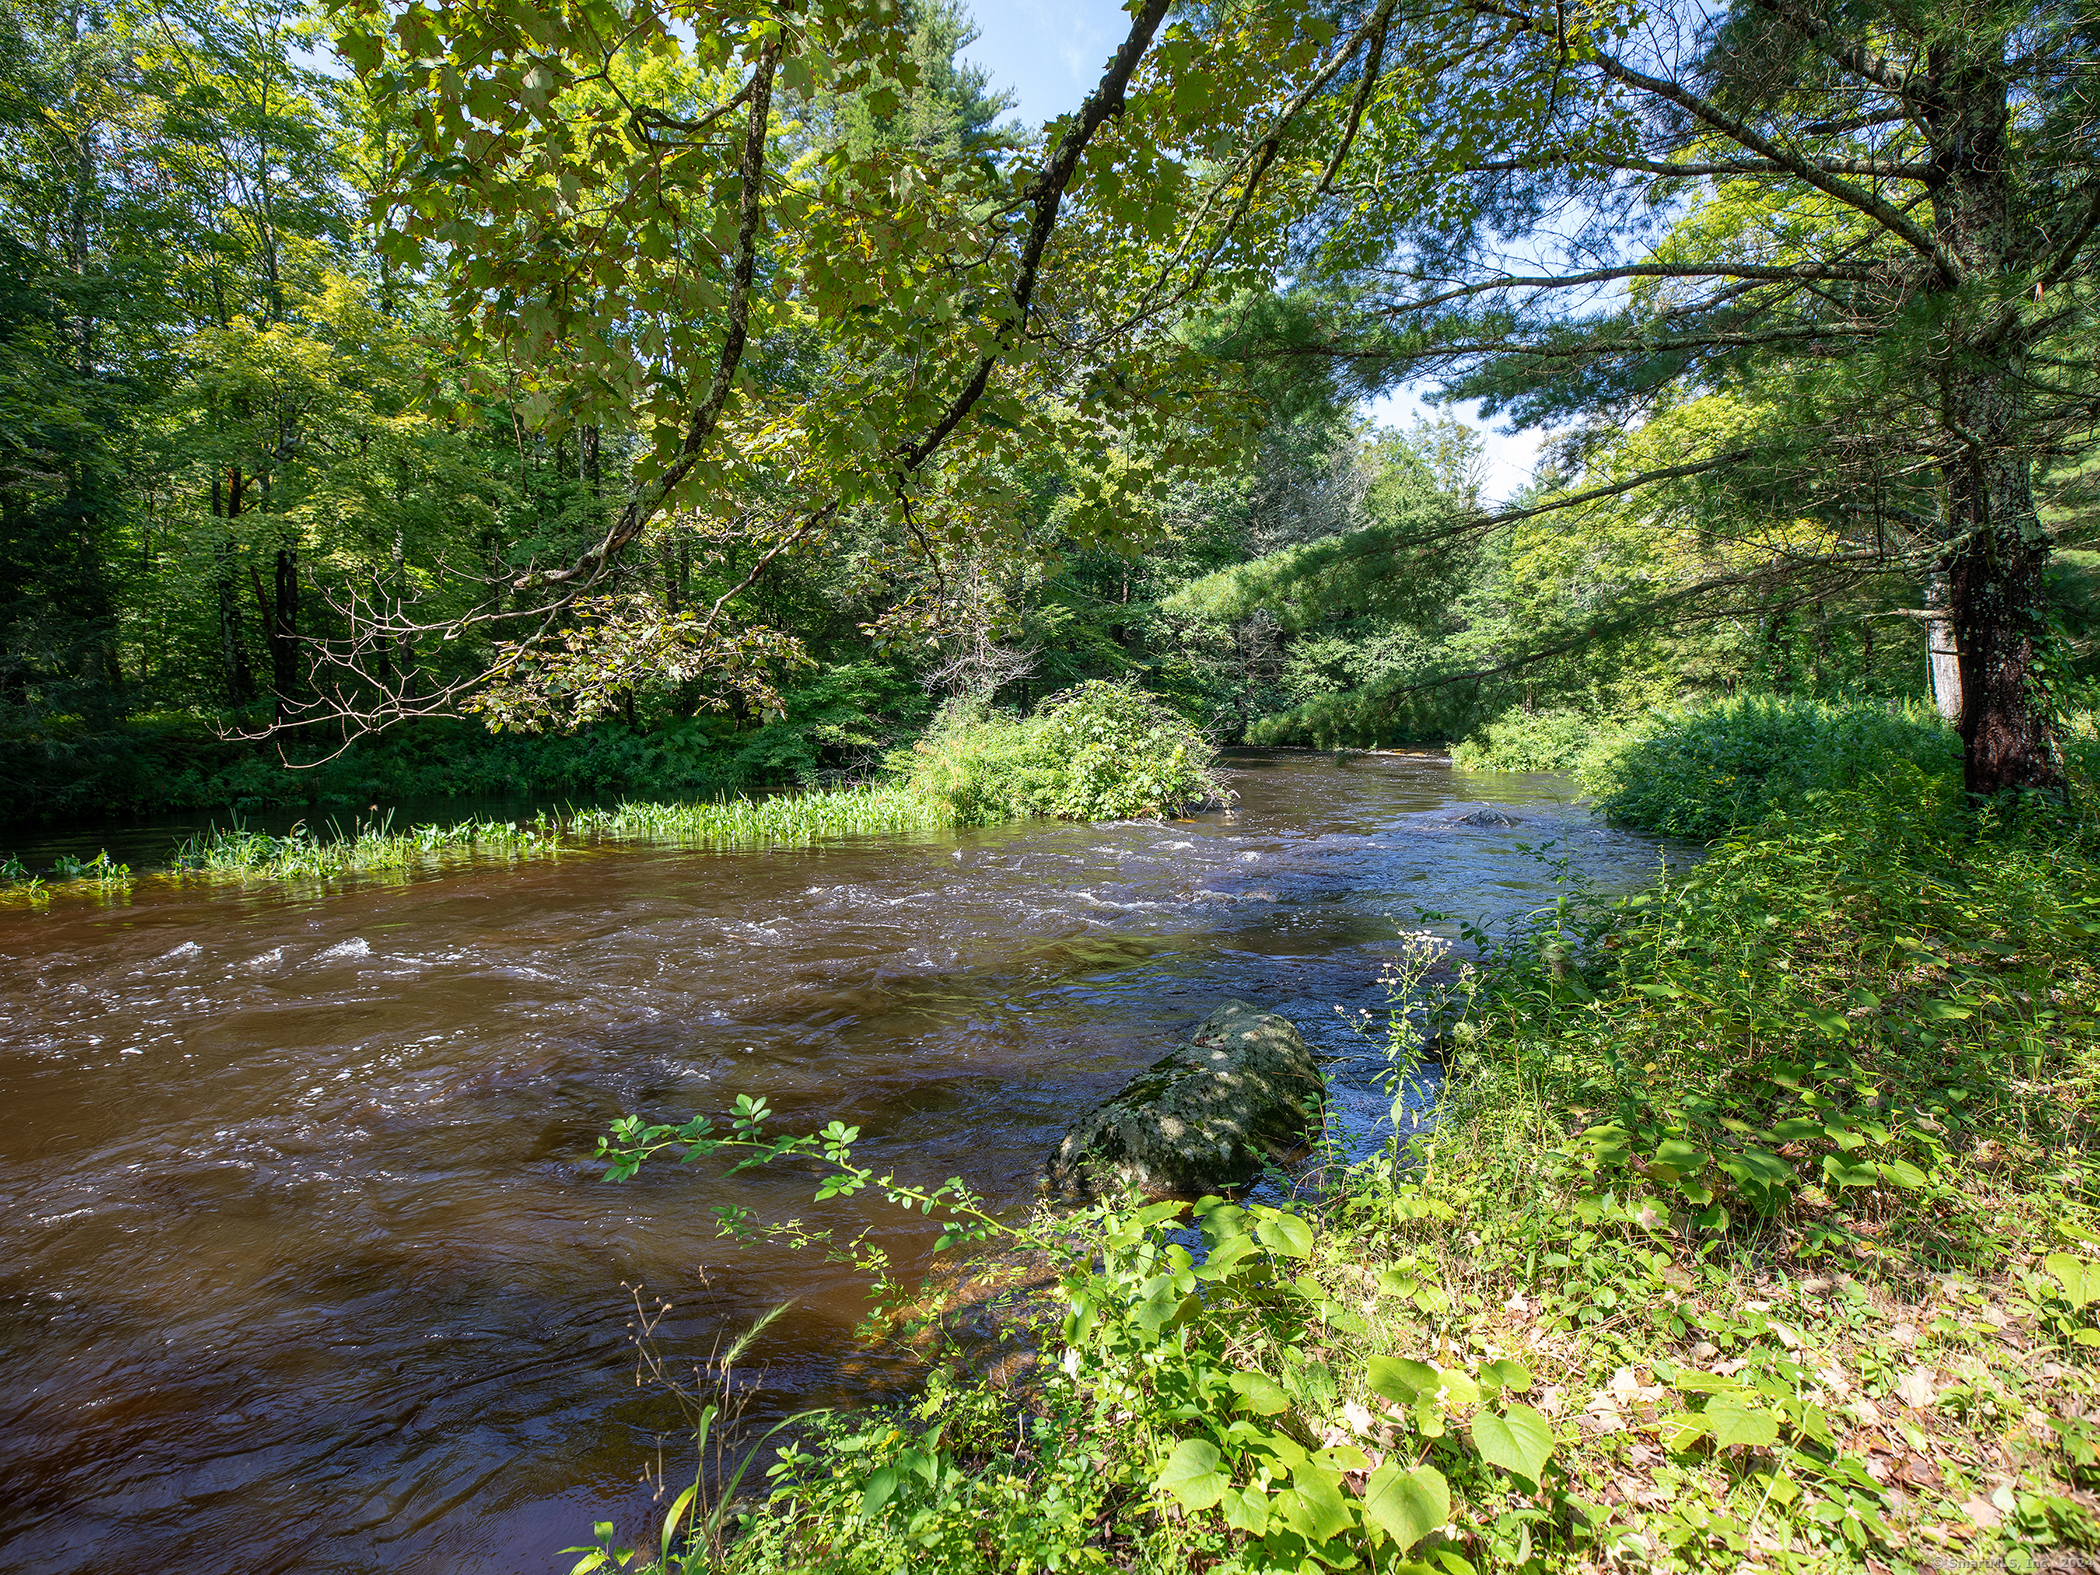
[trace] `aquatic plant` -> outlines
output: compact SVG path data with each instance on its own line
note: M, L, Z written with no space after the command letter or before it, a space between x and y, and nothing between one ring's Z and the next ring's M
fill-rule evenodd
M105 849L87 861L67 855L57 855L48 876L33 873L15 854L0 860L0 897L41 905L49 901L55 889L79 888L104 898L129 888L133 878L128 865L112 860Z
M390 816L359 824L350 834L321 835L302 822L280 837L240 826L212 829L181 844L170 856L171 869L178 874L237 879L322 879L349 874L398 872L456 857L524 859L551 856L589 841L637 839L718 846L796 846L824 838L934 828L948 823L938 806L894 786L864 786L759 799L730 798L710 803L624 803L613 807L576 809L513 820L472 819L393 830Z
M611 808L570 810L562 816L562 827L571 834L729 845L797 845L825 838L941 828L953 822L943 805L897 784L871 784L830 790L694 803L625 802Z

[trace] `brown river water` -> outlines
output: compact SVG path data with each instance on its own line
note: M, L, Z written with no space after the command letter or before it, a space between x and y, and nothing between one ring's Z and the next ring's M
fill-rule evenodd
M1655 844L1593 823L1564 778L1458 773L1434 757L1237 754L1229 763L1238 807L1174 824L1032 825L736 854L635 845L330 890L139 885L128 899L0 908L0 1569L47 1572L549 1572L599 1518L645 1535L658 1462L691 1480L673 1403L634 1382L628 1284L675 1304L659 1335L667 1357L689 1363L781 1300L796 1301L747 1357L752 1419L868 1396L885 1375L852 1341L867 1302L850 1273L805 1255L720 1241L709 1208L726 1200L848 1229L872 1223L901 1263L924 1258L930 1227L862 1199L812 1207L806 1173L717 1178L668 1168L610 1187L588 1157L608 1119L633 1110L677 1119L762 1093L797 1131L838 1118L863 1129L862 1158L928 1182L955 1175L1018 1211L1063 1127L1226 996L1280 1007L1327 1057L1345 1118L1370 1143L1387 1104L1372 1082L1381 1059L1333 1011L1378 1006L1377 973L1421 908L1506 919L1551 898L1548 871L1519 845L1547 842L1603 886L1632 886L1656 870ZM1483 803L1511 807L1515 829L1454 823Z

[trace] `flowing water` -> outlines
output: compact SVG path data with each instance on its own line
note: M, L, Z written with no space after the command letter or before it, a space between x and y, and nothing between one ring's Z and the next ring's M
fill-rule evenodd
M1630 886L1654 871L1657 850L1567 807L1564 778L1458 774L1434 757L1240 755L1230 763L1239 806L1185 823L1023 826L750 854L630 847L332 890L141 885L128 900L0 909L0 1331L0 1568L56 1572L545 1572L601 1518L644 1533L658 1464L691 1477L669 1401L634 1384L628 1285L675 1304L658 1334L668 1357L689 1362L781 1300L796 1300L750 1353L753 1418L867 1394L884 1373L852 1344L864 1292L815 1256L719 1241L710 1207L730 1201L840 1227L872 1224L902 1263L923 1255L928 1228L862 1199L811 1208L806 1174L715 1179L666 1167L622 1188L603 1185L588 1157L607 1120L629 1110L680 1118L762 1093L797 1131L838 1118L863 1129L863 1159L930 1182L952 1175L1018 1209L1062 1129L1226 996L1280 1007L1308 1032L1360 1133L1385 1110L1371 1080L1380 1058L1334 1012L1379 1005L1376 976L1421 907L1486 919L1522 913L1551 895L1548 871L1519 845L1549 841L1600 884ZM1457 823L1483 802L1511 807L1515 828Z

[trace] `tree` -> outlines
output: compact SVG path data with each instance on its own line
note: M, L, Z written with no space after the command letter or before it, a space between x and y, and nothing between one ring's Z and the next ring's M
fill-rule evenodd
M1681 453L1649 472L1573 489L1566 502L1707 474L1761 515L1819 520L1827 548L1769 566L1811 593L1819 575L1943 573L1960 662L1966 783L1978 794L2061 781L2039 674L2045 640L2043 579L2051 545L2034 498L2038 471L2077 452L2099 410L2086 342L2100 245L2100 123L2093 100L2094 13L2060 0L1737 0L1726 7L1605 5L1581 11L1485 0L1429 9L1387 0L1372 13L1381 38L1270 196L1319 217L1303 263L1327 285L1325 319L1296 337L1296 352L1331 358L1366 388L1427 374L1526 423L1585 421L1602 437L1702 391L1738 394L1754 419L1735 425L1728 446Z

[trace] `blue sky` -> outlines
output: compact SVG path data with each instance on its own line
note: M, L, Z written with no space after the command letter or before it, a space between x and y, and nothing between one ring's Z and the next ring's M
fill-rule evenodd
M990 73L996 86L1012 90L1019 97L1014 113L1033 126L1078 107L1127 33L1130 19L1116 0L975 0L972 9L980 37L963 51L964 56Z
M965 57L989 72L994 87L1012 90L1018 99L1013 113L1033 126L1078 107L1127 33L1129 18L1117 0L975 0L972 9L980 37L963 51ZM1537 433L1509 436L1479 422L1476 408L1458 407L1455 412L1482 429L1489 469L1485 491L1489 499L1502 499L1528 478L1538 445ZM1423 408L1410 390L1372 400L1366 411L1378 424L1407 427Z

